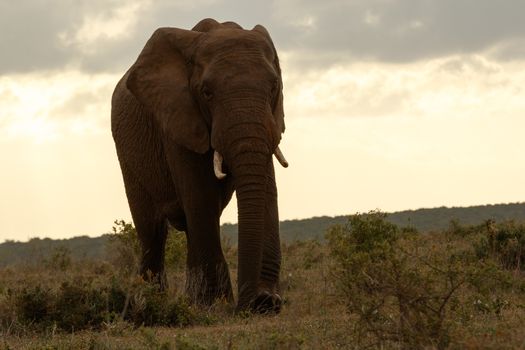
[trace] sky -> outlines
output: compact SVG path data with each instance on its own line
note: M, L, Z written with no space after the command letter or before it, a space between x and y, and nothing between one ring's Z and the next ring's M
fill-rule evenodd
M0 0L0 240L26 240L32 237L66 238L81 235L97 236L110 231L115 219L131 220L110 128L110 99L115 84L133 62L155 28L166 26L189 29L203 18L211 17L221 21L234 21L249 29L260 23L269 30L279 55L283 74L286 130L280 147L291 166L285 170L276 164L281 220L350 214L377 209L389 211L445 206L464 206L525 201L525 114L525 2L509 0L286 0L274 1L210 0L177 1L169 0ZM233 200L223 214L222 222L236 222L236 205Z

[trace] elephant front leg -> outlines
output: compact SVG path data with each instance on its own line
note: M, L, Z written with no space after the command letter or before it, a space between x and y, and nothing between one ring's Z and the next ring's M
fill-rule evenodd
M210 305L217 299L225 299L229 302L233 302L233 296L229 271L227 264L222 251L220 240L218 216L214 215L209 216L205 214L206 210L204 209L197 211L202 214L189 219L188 220L187 240L188 244L187 265L186 292L194 302L206 305Z
M183 208L186 224L187 250L187 264L186 291L189 297L196 303L208 305L218 298L224 298L233 303L233 296L228 267L221 248L219 221L224 204L224 190L225 182L219 182L213 173L213 152L211 151L204 155L198 156L180 147L167 145L169 153L173 181L176 186L179 200Z
M166 278L164 268L165 248L167 233L167 222L163 217L159 216L155 204L150 195L133 175L123 166L123 172L128 200L131 212L141 246L140 273L144 280L159 283L161 290L167 287Z
M143 226L137 223L137 229L141 243L142 251L140 267L140 273L144 280L159 284L161 290L167 289L167 280L164 267L165 253L165 249L167 234L167 225L165 220L162 221L149 223L149 230L143 229L139 229L139 226Z

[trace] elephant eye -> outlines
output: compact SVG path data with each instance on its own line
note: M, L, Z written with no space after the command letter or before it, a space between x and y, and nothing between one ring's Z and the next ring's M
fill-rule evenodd
M201 93L204 99L208 101L209 101L213 98L213 94L210 88L206 86L203 86L201 90Z

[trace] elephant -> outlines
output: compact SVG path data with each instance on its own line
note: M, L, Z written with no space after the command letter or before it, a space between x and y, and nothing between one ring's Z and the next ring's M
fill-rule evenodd
M168 27L155 30L136 60L116 85L112 96L111 127L129 206L141 246L140 275L166 288L164 264L166 239L169 225L186 233L187 251L185 291L195 303L209 305L219 298L234 302L229 270L222 251L220 237L220 215L235 193L238 205L238 288L236 310L264 313L280 311L282 304L279 287L281 260L277 195L273 156L285 167L289 165L278 147L285 129L281 70L276 50L268 31L260 24L248 31L232 21L220 23L212 19L204 19L190 30Z

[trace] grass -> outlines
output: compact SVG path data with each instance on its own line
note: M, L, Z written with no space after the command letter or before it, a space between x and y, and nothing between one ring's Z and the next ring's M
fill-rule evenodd
M283 245L283 265L281 273L281 286L285 304L279 316L235 315L232 306L220 300L207 309L189 305L183 297L184 269L180 254L185 245L180 242L170 242L175 259L170 260L168 275L169 290L165 295L136 277L131 267L135 262L132 243L132 227L117 222L113 261L76 262L69 259L66 251L60 250L44 263L37 262L23 266L11 266L0 270L0 349L275 349L404 348L519 348L525 346L525 334L521 332L525 319L525 279L521 270L521 247L523 227L512 223L495 224L467 227L454 223L443 233L421 234L386 223L381 213L352 216L348 223L331 229L325 245L313 240ZM236 248L226 244L226 257L230 263L232 279L236 279ZM119 245L119 233L127 238L124 245Z
M232 306L219 301L208 309L188 307L192 319L189 325L166 327L161 326L149 327L130 321L123 321L117 317L105 320L93 328L88 327L80 331L62 329L58 323L39 325L35 322L26 322L20 319L11 324L3 323L1 327L3 343L0 348L27 349L41 348L60 349L74 348L81 349L124 349L128 348L159 349L257 349L261 348L272 349L318 348L322 347L335 348L348 343L347 332L348 316L341 312L342 305L331 282L326 247L314 242L303 242L283 247L284 259L282 273L282 286L286 304L280 316L234 315ZM57 273L44 267L21 267L6 269L0 272L4 296L7 288L14 288L20 296L21 291L13 286L31 286L38 282L59 291L62 281L80 278L92 281L93 289L103 288L104 284L110 285L116 268L105 263L93 263L80 265L72 264L67 270ZM182 270L169 270L170 297L179 298L184 284ZM15 305L4 299L4 307ZM89 294L90 288L84 287L85 294ZM235 280L235 271L231 270L232 275ZM303 265L309 268L298 268Z

